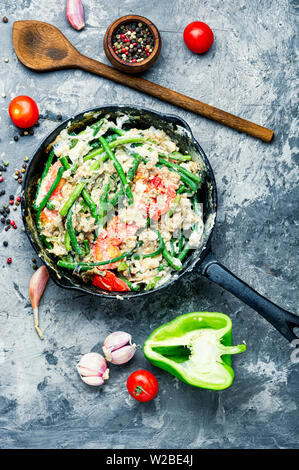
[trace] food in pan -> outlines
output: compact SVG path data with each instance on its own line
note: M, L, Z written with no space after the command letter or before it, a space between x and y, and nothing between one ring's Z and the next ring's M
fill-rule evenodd
M201 164L179 150L175 142L162 130L151 127L146 129L130 128L130 118L120 114L114 121L108 115L76 133L66 126L50 146L49 155L37 188L34 204L37 226L42 240L48 253L54 255L58 266L81 277L84 282L92 282L94 286L109 291L136 291L140 289L151 290L169 281L174 274L182 269L183 263L191 248L200 247L203 231L202 207L196 193L202 184Z

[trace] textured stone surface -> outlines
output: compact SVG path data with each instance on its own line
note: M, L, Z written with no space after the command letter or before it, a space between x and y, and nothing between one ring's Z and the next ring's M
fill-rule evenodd
M52 0L1 0L0 15L9 17L9 24L0 23L0 93L8 96L0 99L0 158L10 162L2 187L9 194L20 190L12 176L23 160L56 125L57 113L64 118L95 105L123 103L144 105L160 111L176 113L187 120L208 156L215 172L219 194L218 220L213 242L215 255L234 272L263 294L290 311L296 311L296 211L298 202L296 156L295 34L296 24L295 0L232 0L228 1L162 0L84 1L87 25L81 33L72 30L65 19L63 2ZM139 301L107 302L59 289L51 280L42 301L40 313L45 339L42 343L34 332L28 289L33 251L21 228L20 211L12 214L19 228L6 233L0 226L0 447L29 448L127 448L141 447L196 448L278 448L299 447L298 430L298 364L291 362L292 347L256 313L226 292L194 273L172 288ZM115 18L130 13L137 13L151 18L161 31L164 45L159 61L145 74L147 78L274 129L276 134L274 142L268 145L141 94L80 71L68 71L39 75L25 69L18 61L12 49L11 32L13 21L20 19L39 19L57 25L81 52L107 62L101 45L105 29ZM140 346L154 328L180 314L196 310L223 311L232 317L235 343L246 340L248 351L232 360L237 375L231 388L221 392L206 391L190 387L147 363L140 348L131 363L123 367L111 367L111 379L97 391L79 381L74 365L82 353L99 350L106 335L113 330L128 330ZM15 130L8 117L7 109L10 99L19 94L28 94L38 101L42 124L33 137L23 137L17 143L13 141ZM127 376L138 367L154 371L160 383L160 395L151 403L139 405L128 396L125 385ZM184 26L195 19L206 21L214 31L216 39L211 52L197 57L185 48L182 38ZM13 265L7 266L5 262L8 255L13 256ZM9 240L9 248L3 248L2 241Z

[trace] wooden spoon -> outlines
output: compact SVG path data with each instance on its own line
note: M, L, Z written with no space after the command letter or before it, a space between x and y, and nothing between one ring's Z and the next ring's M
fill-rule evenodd
M267 142L271 141L274 135L273 131L209 105L149 81L142 78L125 74L109 66L82 55L75 48L57 28L45 22L26 20L24 21L16 21L13 26L13 45L18 59L27 67L36 71L50 71L62 69L78 68L117 82L148 94L189 111L193 112L237 130L243 132Z

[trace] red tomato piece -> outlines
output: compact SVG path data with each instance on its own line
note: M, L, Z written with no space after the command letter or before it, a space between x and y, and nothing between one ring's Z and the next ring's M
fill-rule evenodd
M186 45L192 52L200 54L205 52L209 50L213 43L214 39L213 31L211 29L205 22L196 21L189 24L185 29L183 34L184 40Z
M40 220L42 225L44 225L53 221L58 215L58 211L51 211L46 208L45 207L41 213L40 218Z
M132 397L138 401L142 402L146 402L151 400L157 395L159 387L158 382L155 376L151 372L144 370L137 370L130 375L127 381L127 388L129 393Z
M10 102L9 109L9 113L12 120L17 127L24 128L29 128L33 126L37 122L39 115L38 107L36 103L33 99L28 96L22 95L15 98Z
M104 289L104 290L121 292L130 291L130 289L128 285L121 279L117 277L114 273L110 271L106 271L105 275L104 276L96 275L93 276L93 280L92 282L94 286Z

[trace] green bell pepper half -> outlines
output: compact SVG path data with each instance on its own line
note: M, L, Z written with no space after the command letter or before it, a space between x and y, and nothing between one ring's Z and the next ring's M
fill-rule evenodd
M221 390L230 386L234 378L234 372L231 366L231 354L241 353L247 349L245 344L232 346L232 321L226 314L215 312L193 312L179 316L170 322L156 329L145 342L143 350L146 358L154 365L169 372L184 382L194 386L214 390Z

